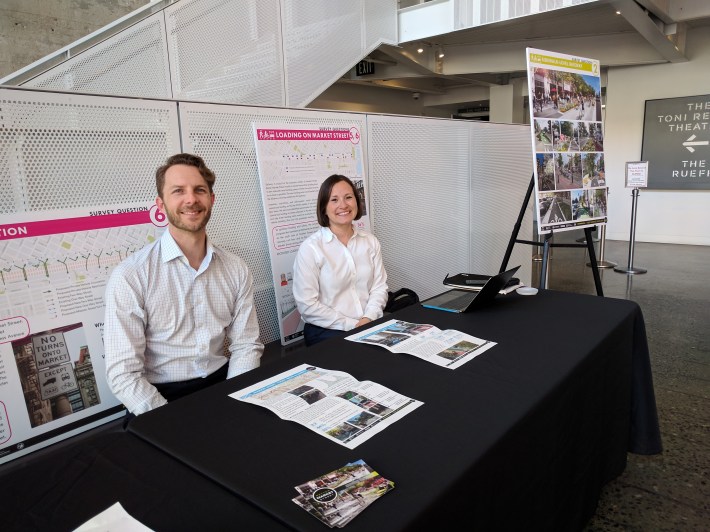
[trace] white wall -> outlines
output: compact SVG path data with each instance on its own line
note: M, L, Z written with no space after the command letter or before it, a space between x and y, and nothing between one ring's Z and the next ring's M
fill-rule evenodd
M631 209L631 191L624 188L625 162L640 160L642 143L645 100L710 94L710 32L706 26L689 31L686 44L686 55L690 61L683 63L667 64L609 69L605 123L605 151L607 175L610 188L607 239L629 240ZM639 195L636 234L636 241L705 245L710 245L710 191L677 191L641 190ZM705 131L705 139L710 135L710 131Z

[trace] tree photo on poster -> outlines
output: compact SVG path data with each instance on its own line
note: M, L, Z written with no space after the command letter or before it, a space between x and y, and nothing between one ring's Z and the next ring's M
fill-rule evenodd
M599 61L546 51L527 48L527 57L532 141L534 156L534 176L538 232L542 234L560 230L569 230L607 223L607 190L603 149L604 137L601 108L601 87Z
M645 104L644 126L642 148L642 159L649 162L648 189L688 190L710 190L710 94L655 100L647 100Z

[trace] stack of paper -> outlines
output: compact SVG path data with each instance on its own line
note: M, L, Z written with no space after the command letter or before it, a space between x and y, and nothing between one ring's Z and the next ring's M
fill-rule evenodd
M395 487L393 482L381 476L362 460L358 460L317 478L295 487L299 495L292 500L301 507L330 527L342 528L368 506L390 490Z

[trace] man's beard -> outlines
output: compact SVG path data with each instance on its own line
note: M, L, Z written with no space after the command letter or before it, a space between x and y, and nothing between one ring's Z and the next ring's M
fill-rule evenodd
M188 224L184 223L179 214L166 208L166 213L169 223L176 228L182 230L190 232L198 232L205 228L211 217L211 208L207 207L200 207L205 214L201 221L196 226L194 223Z

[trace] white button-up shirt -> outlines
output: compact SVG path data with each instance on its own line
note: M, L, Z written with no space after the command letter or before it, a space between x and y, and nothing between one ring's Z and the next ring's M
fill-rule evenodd
M387 276L382 261L379 240L373 235L356 229L347 246L343 245L328 228L324 227L307 238L300 246L294 265L293 292L297 307L304 321L311 324L330 329L351 330L363 316L373 320L381 317L388 298Z
M258 366L264 348L259 339L259 329L253 302L253 281L246 264L238 257L207 242L207 253L198 270L194 270L167 229L159 241L138 251L116 267L109 280L105 291L106 307L104 340L107 380L112 391L132 413L139 414L163 405L166 401L151 383L177 382L208 376L225 364L225 338L229 344L229 357L228 379Z

